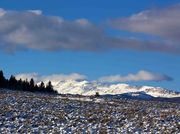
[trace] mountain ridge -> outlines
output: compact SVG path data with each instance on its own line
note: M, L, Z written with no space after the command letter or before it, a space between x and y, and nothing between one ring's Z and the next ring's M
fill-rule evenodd
M73 80L69 80L65 81L52 81L52 86L53 84L54 89L58 91L58 93L63 94L71 94L90 95L95 95L97 91L100 95L109 95L107 94L113 95L131 93L142 92L148 95L155 97L169 98L180 97L180 93L170 90L159 87L145 86L131 86L127 84L120 83L116 84L110 84L95 82L96 81L91 82L86 80L79 81ZM47 81L44 82L47 83Z

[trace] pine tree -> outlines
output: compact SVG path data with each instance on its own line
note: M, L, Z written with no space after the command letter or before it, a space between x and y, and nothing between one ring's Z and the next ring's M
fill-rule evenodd
M53 85L52 87L51 81L49 81L46 86L46 88L48 91L52 91L53 89Z
M4 76L3 71L0 71L0 88L5 88L6 84L6 80Z
M29 85L30 83L29 91L33 91L32 92L35 90L35 86L33 78L31 78L30 82Z
M12 75L11 76L8 83L8 87L12 89L16 89L17 87L17 82L16 78Z
M32 77L30 81L30 86L33 87L34 87L34 81Z
M22 88L20 90L26 91L30 91L30 84L27 79L25 81L24 79L21 83L21 85L19 81L20 86L19 84L19 86ZM17 88L17 90L18 90L18 89Z
M49 81L46 86L46 91L50 93L54 93L57 94L58 92L53 89L53 85L52 85L51 81Z
M19 79L17 82L17 90L23 90L23 83L22 79Z
M8 79L10 80L6 80L3 74L3 71L0 71L0 88L7 88L15 90L19 90L28 91L35 92L33 91L40 92L52 93L56 93L58 92L54 90L52 85L51 81L48 82L46 86L46 88L44 82L41 82L39 86L36 84L35 83L33 79L33 78L29 81L26 79L24 82L22 79L16 80L15 76L11 75L12 76Z
M39 90L44 90L45 89L45 85L44 82L41 82L39 88L41 89Z

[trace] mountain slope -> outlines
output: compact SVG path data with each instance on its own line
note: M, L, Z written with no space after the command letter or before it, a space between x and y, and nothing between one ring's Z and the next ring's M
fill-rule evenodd
M94 82L82 81L78 81L70 80L68 81L52 81L52 83L54 87L54 89L58 91L58 93L65 94L72 94L89 95L93 95L97 92L99 92L100 95L106 95L110 94L113 95L131 93L142 92L147 95L155 97L170 98L176 97L180 97L180 93L179 93L165 89L159 87L141 86L131 86L127 84L105 84Z

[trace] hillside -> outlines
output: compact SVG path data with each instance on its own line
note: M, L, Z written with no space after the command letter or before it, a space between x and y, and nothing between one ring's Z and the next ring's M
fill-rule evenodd
M98 134L115 133L170 133L175 134L180 133L180 128L179 124L180 116L180 107L179 103L168 103L148 101L140 101L124 99L105 99L85 97L81 96L75 97L76 96L58 95L51 95L18 91L4 90L0 90L0 107L1 111L0 116L1 120L0 125L0 133L60 133L64 134L71 133L100 133Z

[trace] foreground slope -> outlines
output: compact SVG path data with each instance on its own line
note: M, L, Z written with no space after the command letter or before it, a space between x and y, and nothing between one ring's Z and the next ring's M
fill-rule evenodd
M0 116L1 120L0 125L0 133L57 133L67 134L68 133L97 133L101 134L112 133L149 133L147 132L156 133L169 133L176 134L180 133L180 104L176 103L168 103L148 101L139 101L123 99L105 99L85 97L81 96L77 97L73 96L59 95L36 94L27 92L21 92L5 90L0 90L0 110L1 108Z

